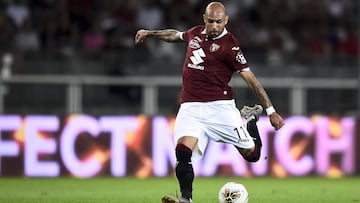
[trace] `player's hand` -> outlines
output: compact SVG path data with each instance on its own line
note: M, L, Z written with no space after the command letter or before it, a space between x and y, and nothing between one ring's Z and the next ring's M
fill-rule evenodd
M278 130L284 125L284 121L280 115L276 112L273 113L269 116L270 118L271 125L276 129L274 130Z
M135 37L135 43L136 45L142 43L143 43L143 42L147 37L147 32L148 34L147 30L140 29L142 30L138 30Z

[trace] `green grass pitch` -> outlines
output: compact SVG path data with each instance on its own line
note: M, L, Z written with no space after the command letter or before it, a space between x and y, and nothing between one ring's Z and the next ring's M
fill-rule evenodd
M87 179L67 178L56 178L52 179L44 178L6 178L2 177L0 180L0 202L3 203L160 203L161 196L165 194L175 195L178 189L177 180L173 177L140 179L127 177L125 178L103 178L103 177ZM248 190L250 197L249 203L340 203L353 203L360 202L360 177L351 177L335 179L312 177L305 177L278 179L267 177L246 178L238 177L196 177L194 184L194 202L199 203L217 203L217 197L218 191L223 184L230 181L235 181L243 183Z

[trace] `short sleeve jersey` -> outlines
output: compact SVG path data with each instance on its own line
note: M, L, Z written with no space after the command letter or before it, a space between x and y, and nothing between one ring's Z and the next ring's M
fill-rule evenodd
M208 39L204 31L206 27L202 26L196 26L181 34L181 39L187 43L187 50L183 67L183 84L180 99L180 103L189 102L206 102L220 100L229 100L234 98L233 89L229 85L232 75L236 72L242 71L243 69L248 68L247 62L241 50L238 42L233 35L224 29L223 33L216 38L212 39Z

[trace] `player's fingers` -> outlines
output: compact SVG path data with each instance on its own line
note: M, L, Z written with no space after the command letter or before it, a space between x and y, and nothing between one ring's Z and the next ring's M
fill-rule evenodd
M142 30L140 30L136 33L135 38L135 44L138 44L143 42L143 39Z
M280 129L282 125L281 126L281 122L282 121L278 120L275 119L271 121L271 123L275 130L276 130Z
M135 44L139 44L141 42L139 32L138 32L135 37Z
M279 130L284 124L284 122L280 121L276 123L275 124L274 126L276 130Z
M279 130L284 124L284 120L276 113L272 114L270 118L272 126L273 126L275 130Z
M138 44L143 43L143 42L146 38L146 31L144 30L141 30L137 31L137 32L135 36L135 44Z

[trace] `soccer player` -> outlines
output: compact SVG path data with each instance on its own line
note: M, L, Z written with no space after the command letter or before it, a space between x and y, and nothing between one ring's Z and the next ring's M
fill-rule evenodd
M181 104L175 121L174 136L176 143L175 153L177 161L175 171L179 183L181 194L179 198L166 195L162 198L162 203L192 203L192 198L194 174L191 159L201 158L210 139L234 145L244 159L250 162L255 162L259 160L262 145L256 124L257 120L263 109L260 104L253 107L244 106L239 113L234 100L233 89L229 85L232 76L235 72L239 74L251 90L259 99L264 107L272 125L276 130L280 129L284 124L282 117L276 112L266 92L249 67L238 42L235 38L226 28L229 18L226 14L224 5L219 2L212 2L207 5L203 18L205 25L196 26L184 32L172 29L158 30L139 30L135 37L135 44L141 44L145 39L153 38L169 42L187 42L187 50L183 67L183 81L180 99ZM247 127L242 123L241 114L247 121Z

